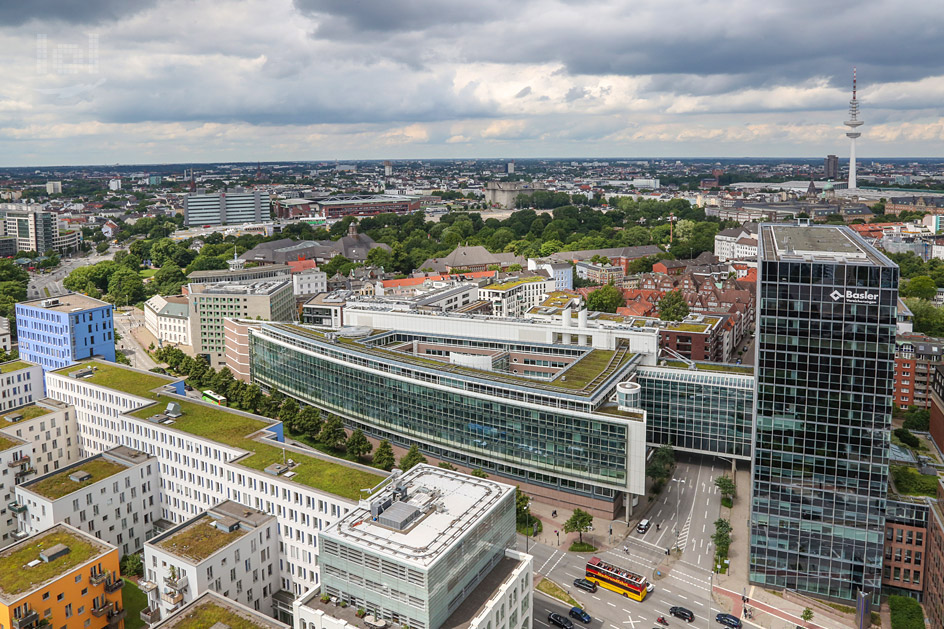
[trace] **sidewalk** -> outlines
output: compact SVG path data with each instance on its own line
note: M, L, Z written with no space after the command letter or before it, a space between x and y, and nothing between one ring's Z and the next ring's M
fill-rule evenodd
M760 627L778 629L793 629L798 626L813 629L846 629L849 625L814 610L814 621L806 624L799 618L805 607L787 600L781 596L749 583L750 539L750 469L739 469L736 477L737 495L732 509L722 507L720 516L731 521L734 527L729 555L730 564L728 574L713 576L713 597L719 608L742 619L746 627ZM749 601L745 605L753 609L753 620L745 619L743 615L745 604L741 597L746 597Z
M566 552L573 542L578 541L579 537L577 533L565 533L562 526L573 515L573 510L557 509L557 517L552 517L553 506L532 501L531 508L531 514L541 520L543 527L543 531L531 539ZM622 520L611 521L595 518L593 530L583 533L583 542L591 544L601 551L621 545L631 528L635 526L635 522L628 525ZM609 534L612 527L612 535Z

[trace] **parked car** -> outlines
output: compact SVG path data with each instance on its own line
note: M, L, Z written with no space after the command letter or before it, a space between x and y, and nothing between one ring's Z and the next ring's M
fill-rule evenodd
M735 629L740 629L742 626L741 620L737 617L733 615L725 613L718 613L716 616L716 621L722 624Z
M574 579L574 586L588 592L593 593L597 591L597 584L591 581L582 578Z
M669 611L670 615L679 618L688 622L693 622L695 617L693 612L683 607L677 606L672 606Z
M592 619L590 615L582 609L578 607L572 607L569 613L570 617L578 620L586 624L590 623Z
M573 623L567 618L559 614L551 612L548 616L548 622L552 625L554 625L563 629L573 629L574 627Z

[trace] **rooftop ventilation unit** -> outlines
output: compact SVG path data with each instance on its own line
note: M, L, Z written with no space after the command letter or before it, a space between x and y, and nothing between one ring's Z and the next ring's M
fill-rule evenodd
M49 548L41 551L40 550L39 559L47 563L64 556L70 553L70 548L60 543L61 544L56 544Z
M92 478L91 474L86 471L82 470L78 470L69 475L69 479L77 483L83 482Z
M42 300L41 305L45 308L59 306L60 304L60 300L56 298Z
M23 414L13 414L5 416L6 421L10 423L16 423L23 420Z
M180 404L176 402L169 402L166 408L165 413L168 417L175 418L179 417L183 414L182 409Z
M94 367L89 367L81 369L72 372L68 374L71 378L78 379L89 377L94 375L95 371Z
M423 512L417 507L405 502L395 502L382 512L377 518L378 524L398 531L402 531L409 527L409 525L421 516Z
M215 520L213 524L220 531L227 533L231 533L235 531L239 528L239 521L231 517L223 517Z

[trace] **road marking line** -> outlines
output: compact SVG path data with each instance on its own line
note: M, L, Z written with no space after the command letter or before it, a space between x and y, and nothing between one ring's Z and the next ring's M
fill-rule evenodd
M594 595L592 595L592 599L593 597L594 599L600 601L598 600L602 600L600 598Z
M692 602L701 606L705 606L704 605L702 602L698 601L694 601Z
M546 574L543 570L546 565L553 559L558 552L563 552L554 550L552 553L536 572L540 573L541 574Z
M607 604L615 608L616 606L616 605L608 601L607 600Z
M678 597L684 600L688 600L688 598L680 594L679 593Z
M630 610L628 610L624 608L621 610L628 614L631 614Z

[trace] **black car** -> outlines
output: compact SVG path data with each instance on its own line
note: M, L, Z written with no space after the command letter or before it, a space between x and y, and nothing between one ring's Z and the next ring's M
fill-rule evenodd
M574 586L581 589L592 593L596 592L598 587L596 583L583 578L579 578L574 580Z
M574 629L573 623L567 618L559 614L551 612L548 616L548 621L551 625L555 625L563 629Z
M580 621L584 623L590 623L592 619L590 615L582 609L578 607L572 607L569 612L569 616Z
M742 626L741 620L733 615L725 613L720 613L716 615L716 621L722 624L735 629L740 629Z
M688 622L693 622L695 617L693 612L685 608L677 606L672 606L669 611L670 615L679 618Z

